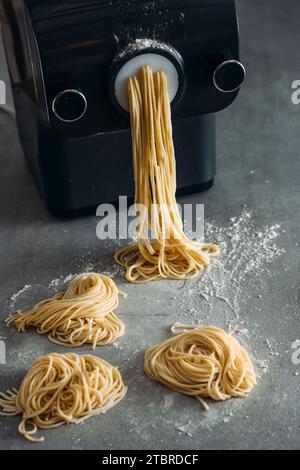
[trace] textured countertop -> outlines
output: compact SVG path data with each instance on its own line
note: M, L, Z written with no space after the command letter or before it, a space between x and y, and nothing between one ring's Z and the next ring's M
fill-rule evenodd
M47 212L29 174L19 145L13 116L0 112L0 284L1 320L14 310L24 309L58 289L69 275L92 269L111 273L120 287L128 293L127 299L122 301L118 311L127 326L127 333L116 345L97 349L96 354L118 366L129 389L125 400L105 415L93 418L78 426L65 426L57 430L44 432L45 442L34 447L45 449L257 449L298 448L300 433L300 366L292 361L292 346L299 337L299 310L300 158L300 107L291 103L291 83L300 77L300 65L297 54L299 35L300 3L295 1L265 0L239 0L243 59L248 69L248 77L238 99L232 107L219 115L217 136L218 172L214 187L207 193L184 198L180 202L204 203L207 223L207 237L222 242L222 257L204 277L185 284L173 282L154 283L146 286L133 286L125 284L123 273L114 266L113 255L117 245L113 242L101 242L96 237L96 217L87 217L74 220L57 220ZM254 360L259 377L258 386L247 400L234 400L223 403L211 403L211 410L206 414L195 400L169 391L148 379L143 373L143 356L147 347L169 337L169 327L176 321L208 323L235 330L237 337L247 346ZM0 326L0 340L6 344L6 365L0 365L0 391L18 385L35 357L53 351L63 351L32 331L20 336L14 329L7 330L2 322ZM17 430L19 418L0 418L0 449L29 449L33 446L19 436ZM1 76L3 80L3 55L0 54ZM90 347L83 347L79 353L91 353Z

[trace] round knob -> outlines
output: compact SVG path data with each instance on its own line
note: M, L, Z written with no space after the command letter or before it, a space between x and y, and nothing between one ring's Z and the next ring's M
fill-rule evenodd
M87 100L83 93L75 89L68 89L59 93L54 99L52 104L52 108L53 112L57 119L64 122L69 123L75 122L79 120L83 117L86 112L87 108Z
M213 81L215 86L218 90L222 92L227 93L233 92L239 89L243 82L247 73L243 64L237 60L226 60L219 65L214 72L213 77Z

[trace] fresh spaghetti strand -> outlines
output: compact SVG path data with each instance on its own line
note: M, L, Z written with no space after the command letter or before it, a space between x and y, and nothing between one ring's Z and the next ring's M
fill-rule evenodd
M29 327L36 327L38 334L47 334L50 341L57 344L78 347L86 343L92 344L94 349L98 346L111 344L125 333L125 325L113 311L119 306L119 297L125 295L117 289L115 284L109 277L94 273L88 273L77 276L71 283L66 292L60 292L51 299L40 302L31 310L9 316L6 320L7 327L14 324L19 332L24 332Z
M19 390L14 389L5 393L0 393L0 415L9 416L22 415L22 419L19 425L19 433L32 442L41 442L45 439L34 437L38 429L50 429L73 423L77 424L90 417L105 412L117 404L125 395L127 390L118 369L98 357L92 356L80 356L70 353L61 355L54 353L37 359L25 377Z
M209 408L203 398L209 398L216 401L222 401L235 397L246 398L256 384L256 380L253 365L247 352L233 336L218 328L210 326L188 325L175 324L172 330L174 337L149 349L145 355L145 372L152 379L175 391L195 397L207 411Z
M138 207L144 208L139 218L138 243L120 250L115 255L116 262L126 269L126 280L133 283L142 283L162 279L175 279L182 280L194 278L210 263L211 258L219 254L218 246L211 244L204 244L189 240L183 230L183 225L180 213L176 201L176 164L172 132L171 111L166 73L161 72L153 74L152 70L148 67L143 67L138 76L129 78L128 87L132 133L133 163L135 179L135 202Z

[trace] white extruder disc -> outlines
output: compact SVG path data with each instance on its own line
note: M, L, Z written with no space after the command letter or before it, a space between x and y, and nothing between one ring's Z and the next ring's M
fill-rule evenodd
M129 60L119 71L116 77L114 89L117 100L123 109L129 112L128 91L128 80L130 76L136 75L143 66L149 65L154 72L163 71L167 74L170 101L172 102L177 94L179 86L179 76L175 66L169 59L159 54L151 53L146 53L137 56Z

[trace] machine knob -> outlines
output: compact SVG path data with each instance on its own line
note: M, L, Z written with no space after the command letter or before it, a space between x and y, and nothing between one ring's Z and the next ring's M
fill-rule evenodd
M52 110L57 119L66 123L72 123L77 121L81 119L85 114L87 110L87 100L83 93L75 89L66 89L68 90L61 91L54 99L52 103Z
M225 93L229 93L238 90L241 86L245 78L246 74L246 70L243 64L237 60L227 60L218 65L218 66L215 70L213 76L213 82L218 91Z

